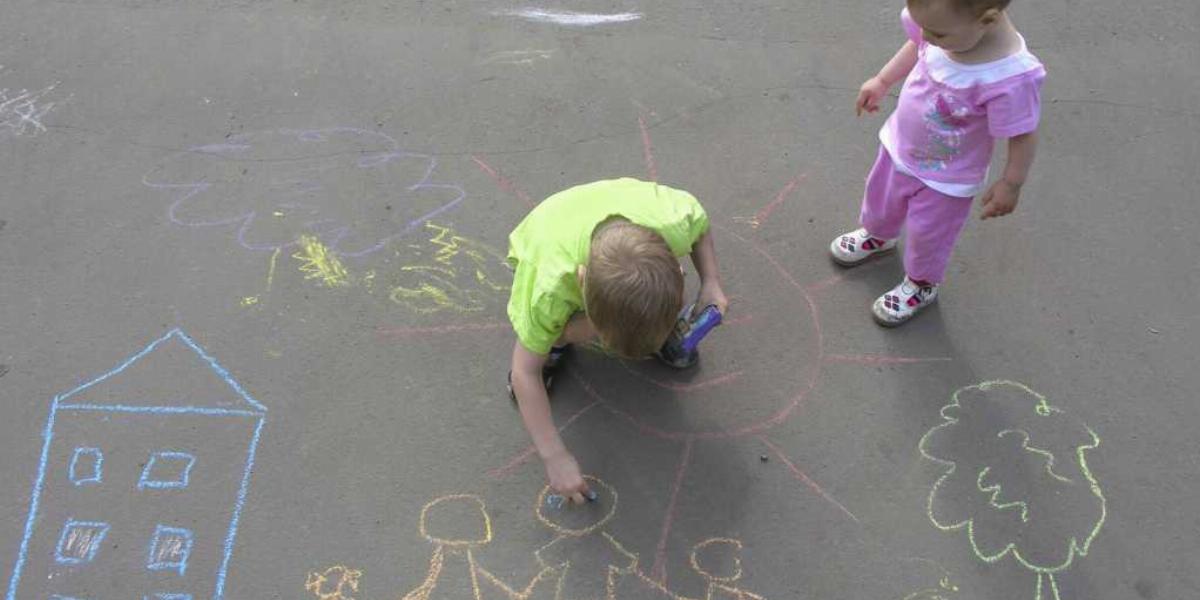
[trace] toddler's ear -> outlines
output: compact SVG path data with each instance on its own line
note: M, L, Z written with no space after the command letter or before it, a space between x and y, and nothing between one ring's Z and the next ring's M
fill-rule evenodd
M989 26L997 22L1000 16L1000 10L995 8L991 8L984 12L980 19L982 25Z
M583 288L586 277L587 268L586 265L579 265L577 268L577 281L580 287Z

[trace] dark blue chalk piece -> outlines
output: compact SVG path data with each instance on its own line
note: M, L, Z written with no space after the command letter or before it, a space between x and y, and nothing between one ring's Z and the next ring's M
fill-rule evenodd
M546 498L546 505L557 510L562 508L566 504L566 499L564 496L557 494L549 494ZM588 502L594 502L598 500L598 494L593 490L589 490L584 496Z

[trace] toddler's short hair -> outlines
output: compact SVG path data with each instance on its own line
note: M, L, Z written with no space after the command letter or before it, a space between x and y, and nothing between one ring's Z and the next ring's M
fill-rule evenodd
M1011 0L947 0L958 10L970 13L977 16L983 15L987 11L993 9L1003 11L1011 4ZM908 4L927 4L934 0L908 0Z
M673 328L682 305L684 281L679 262L662 236L652 230L621 219L613 219L598 227L592 238L584 285L586 313L605 345L612 351L625 358L642 358L658 350Z

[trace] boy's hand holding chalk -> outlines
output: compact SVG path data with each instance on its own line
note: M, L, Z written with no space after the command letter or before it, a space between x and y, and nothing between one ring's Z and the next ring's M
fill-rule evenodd
M566 503L566 497L558 494L549 494L546 498L546 505L557 510L562 508ZM588 502L594 502L598 500L598 494L593 490L589 490L583 494L579 494L579 498L572 503L582 504L583 498Z

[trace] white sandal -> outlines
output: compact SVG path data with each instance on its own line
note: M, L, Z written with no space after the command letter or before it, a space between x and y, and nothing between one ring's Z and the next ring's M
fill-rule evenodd
M911 319L919 312L937 300L939 286L935 284L920 286L907 276L904 280L893 289L876 299L872 307L872 313L875 320L879 325L886 327L896 327L905 323Z
M835 238L830 245L830 253L833 261L842 266L847 267L856 266L876 256L890 252L896 248L897 240L885 240L871 236L864 227L854 231L848 232Z

